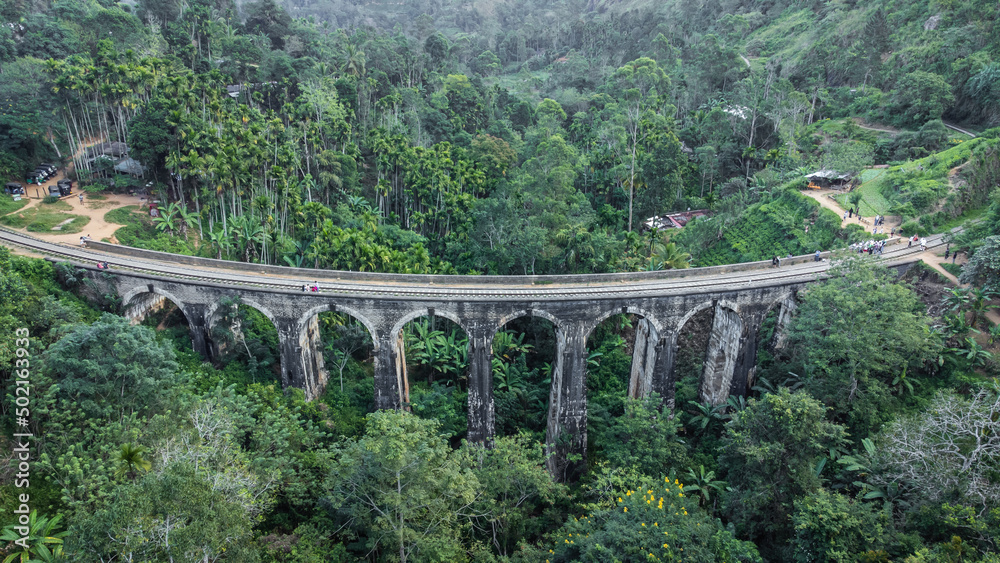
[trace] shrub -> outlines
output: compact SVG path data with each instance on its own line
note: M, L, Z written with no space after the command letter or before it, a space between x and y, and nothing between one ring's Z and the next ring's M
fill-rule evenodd
M910 236L914 235L925 236L928 234L928 229L920 225L920 223L916 220L910 220L905 222L900 226L899 231L902 235Z
M52 204L57 203L60 199L59 197L52 195L48 195L43 198L42 203L47 204Z

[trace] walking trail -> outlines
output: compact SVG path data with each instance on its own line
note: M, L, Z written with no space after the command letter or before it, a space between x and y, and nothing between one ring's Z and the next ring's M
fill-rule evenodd
M814 199L822 206L833 211L842 218L842 228L850 224L856 224L861 226L869 233L872 228L872 221L874 217L859 218L856 214L847 219L843 219L844 214L846 210L835 200L831 196L834 194L839 194L844 192L831 189L808 189L803 191L804 194ZM891 216L886 216L883 226L883 233L889 233L894 227L898 228L901 223L899 217Z

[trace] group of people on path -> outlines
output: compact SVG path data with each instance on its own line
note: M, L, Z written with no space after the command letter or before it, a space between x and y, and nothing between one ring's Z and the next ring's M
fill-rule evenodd
M305 284L302 287L302 291L305 292L317 292L319 291L318 282L314 282L312 286Z
M919 241L921 251L925 251L927 247L927 243L926 238L919 238L915 235L908 239L908 248L912 247L913 244Z
M850 218L852 218L856 215L859 222L864 222L864 220L860 213L858 208L851 208L843 212L843 218L845 221ZM882 227L884 224L885 216L880 215L876 215L873 220L872 224L874 228ZM879 234L883 231L879 230ZM875 234L874 229L873 230L873 234Z
M869 241L851 244L849 248L854 251L860 254L865 254L872 255L876 254L881 255L883 251L886 241L884 240L869 240Z

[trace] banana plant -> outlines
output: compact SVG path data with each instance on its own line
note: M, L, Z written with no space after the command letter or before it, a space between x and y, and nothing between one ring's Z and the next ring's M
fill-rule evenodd
M965 347L961 348L956 347L946 349L947 352L951 353L952 357L959 361L963 360L969 367L974 368L983 366L994 356L986 350L973 338L967 336L964 340Z
M2 563L23 563L42 562L46 563L66 560L63 550L63 539L70 533L67 531L55 532L61 520L61 514L51 518L38 515L37 511L32 510L28 517L28 533L25 540L21 545L28 544L19 551L12 552L4 559ZM6 543L21 540L23 536L15 530L13 524L4 528L0 535L0 542Z
M687 474L687 484L685 488L685 492L694 493L700 495L699 505L704 506L711 501L712 494L721 492L725 488L726 481L716 480L714 471L705 471L704 465L699 465L697 473L693 468L689 468Z
M901 394L907 393L912 395L914 393L915 385L919 385L920 382L911 379L907 377L907 372L908 366L904 366L902 371L897 375L894 378L891 385Z
M725 412L727 408L727 404L717 405L712 405L707 402L688 401L697 410L688 423L697 428L699 434L704 433L707 429L709 425L716 421L723 422L727 419Z

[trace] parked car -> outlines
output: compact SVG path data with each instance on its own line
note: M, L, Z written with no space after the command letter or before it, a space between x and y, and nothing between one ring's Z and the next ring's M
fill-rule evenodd
M42 184L47 178L44 172L36 170L26 175L25 180L27 184Z
M72 180L62 179L57 182L57 185L62 196L71 195L72 193Z
M19 194L27 194L22 184L13 182L5 184L4 193L12 195Z
M48 187L49 193L50 196L57 197L57 198L62 196L61 191L59 186L57 185L52 185Z

